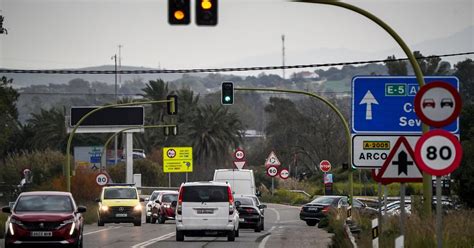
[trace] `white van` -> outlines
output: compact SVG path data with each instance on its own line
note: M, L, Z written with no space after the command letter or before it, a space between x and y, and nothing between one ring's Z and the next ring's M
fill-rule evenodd
M229 184L217 182L189 182L181 185L179 192L176 213L176 241L184 241L184 236L227 236L227 241L234 241L239 235L239 214L234 205L234 198Z
M254 177L253 170L244 169L240 170L236 169L217 169L215 171L213 181L220 182L229 183L234 195L256 195L257 193L255 185L255 181Z

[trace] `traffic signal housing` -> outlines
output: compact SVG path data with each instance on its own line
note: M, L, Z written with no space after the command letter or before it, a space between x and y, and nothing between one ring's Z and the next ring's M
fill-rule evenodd
M234 102L234 89L233 82L223 82L221 88L221 103L224 105L232 105Z
M167 100L171 100L173 101L167 102L167 111L168 115L176 115L178 112L178 96L176 95L168 95L167 98Z
M218 0L196 0L196 23L197 25L206 26L216 26L218 22Z
M190 0L168 0L168 20L171 25L188 25L190 22Z

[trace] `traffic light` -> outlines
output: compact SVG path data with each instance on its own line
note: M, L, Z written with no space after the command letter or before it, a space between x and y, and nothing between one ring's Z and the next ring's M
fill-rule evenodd
M190 23L190 0L168 0L168 19L170 24L175 25L186 25Z
M224 82L222 83L221 96L221 103L224 105L232 105L234 102L234 91L233 82Z
M197 25L208 26L213 26L217 25L218 21L218 0L196 0L196 23Z
M167 111L168 115L176 115L178 112L178 96L176 95L168 95L167 98L167 100L171 100L173 101L167 102Z

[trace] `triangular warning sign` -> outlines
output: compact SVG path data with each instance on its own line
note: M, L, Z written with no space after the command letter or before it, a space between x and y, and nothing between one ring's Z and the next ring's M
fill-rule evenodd
M267 167L272 166L280 166L281 164L276 155L273 151L272 151L267 158L265 162L265 166Z
M397 141L384 163L377 176L383 184L388 184L394 182L422 182L423 177L421 171L418 167L415 161L414 157L414 153L412 148L405 137L401 136Z
M237 169L241 170L244 166L246 163L246 161L234 161L234 165L235 165Z

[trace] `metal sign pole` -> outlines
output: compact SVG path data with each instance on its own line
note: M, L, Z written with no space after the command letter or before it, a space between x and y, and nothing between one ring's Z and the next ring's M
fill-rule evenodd
M188 182L188 172L186 172L186 182Z
M384 187L384 198L383 196L384 200L384 215L386 214L387 208L387 202L388 192L387 185L382 186Z
M404 236L405 236L405 183L401 183L401 191L400 208L401 212L400 217L400 227L401 235Z
M441 201L441 177L437 175L436 180L436 227L437 243L437 247L440 248L442 247L442 221L442 215L441 210L442 212L441 206L442 208Z
M171 173L168 173L169 181L168 187L170 188L171 186Z
M323 194L326 195L326 186L324 182L324 178L326 177L326 172L324 172L323 175Z
M272 177L272 197L274 193L275 188L274 190L274 177Z
M381 183L378 183L378 216L380 225L382 228L382 212L381 210L382 206L382 202L381 197L383 193L382 191L382 187Z

